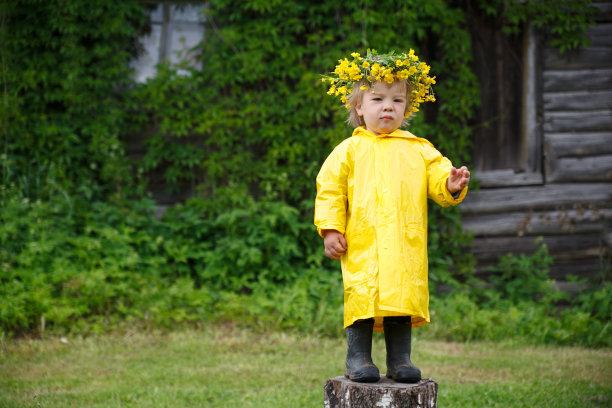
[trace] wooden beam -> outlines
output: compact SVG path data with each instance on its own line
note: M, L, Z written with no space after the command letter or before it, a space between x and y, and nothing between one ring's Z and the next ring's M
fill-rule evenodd
M474 172L474 178L479 179L481 187L519 186L530 185L541 185L543 182L543 178L541 173L529 172L524 171L520 172L516 172L510 168L505 170L495 170Z
M522 99L521 124L520 165L526 171L524 175L535 176L539 178L539 184L543 181L541 176L542 168L542 130L540 122L538 118L539 114L539 95L541 95L541 81L538 57L540 49L534 26L530 24L526 24L523 45L523 86Z
M550 269L550 277L553 279L560 280L565 279L569 274L586 279L601 279L601 275L604 268L599 257L590 257L590 258L566 260L556 260Z
M550 278L557 280L557 283L567 278L567 275L572 275L587 279L595 279L601 276L601 271L603 268L598 258L589 258L585 259L563 260L555 260L554 264L550 266L549 271ZM497 264L497 260L486 262L481 262L476 266L475 271L476 277L486 280L486 278L494 273L490 269Z
M469 192L465 200L460 206L462 213L467 214L478 214L523 211L529 209L537 210L558 209L562 207L570 208L574 205L588 206L590 204L600 208L612 208L612 183L572 183L570 184L553 184L535 187L536 186L489 189Z
M591 258L596 257L603 252L605 248L602 243L600 235L596 234L579 234L565 235L543 236L542 238L548 249L549 254L556 258L565 260ZM532 255L538 247L536 243L536 238L532 236L516 237L518 236L508 237L490 237L474 238L472 245L472 250L475 257L479 260L497 260L500 256L508 254L521 254Z
M505 236L529 236L582 233L602 233L611 226L612 218L612 209L599 209L593 206L557 211L530 211L480 215L475 214L467 215L462 218L462 225L464 229L478 237Z
M608 47L612 46L611 36L612 34L612 22L600 22L599 24L589 27L584 30L585 35L589 38L590 42L590 46L599 47ZM608 4L612 4L612 2Z
M545 112L543 128L544 132L551 132L555 133L562 132L572 132L609 131L612 127L612 109L580 112Z
M588 182L607 181L612 181L612 155L599 155L601 156L559 158L555 160L546 160L547 167L546 174L547 182L569 182L584 181ZM612 184L609 188L612 190Z
M612 68L607 67L598 69L569 70L545 70L542 75L543 85L543 92L572 91L606 89L612 89Z
M601 89L599 90L594 90L554 92L544 92L543 97L543 106L546 111L576 111L599 110L612 109L612 89Z
M554 48L547 48L544 52L544 65L545 69L561 70L599 68L608 67L612 65L612 46L602 46L581 48L575 51L562 55Z
M562 157L581 157L593 155L599 155L612 154L612 131L606 132L589 132L579 133L575 132L563 133L544 133L544 144L545 156L553 160Z
M610 17L612 14L612 2L608 1L595 1L592 5L600 10L600 13L595 16L597 22L598 21L609 21L612 17Z

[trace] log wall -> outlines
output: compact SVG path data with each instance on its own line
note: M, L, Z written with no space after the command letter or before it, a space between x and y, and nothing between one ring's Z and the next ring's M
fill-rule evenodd
M478 260L478 270L483 271L505 253L532 253L535 249L535 237L542 236L555 260L551 275L561 281L569 274L587 277L593 277L610 268L610 249L612 245L612 1L595 1L594 5L602 11L597 18L597 26L586 29L592 45L563 56L551 47L540 47L534 68L538 84L537 109L539 113L538 124L542 146L542 182L522 183L520 178L508 176L504 183L505 174L501 171L495 178L488 174L480 191L470 193L462 205L464 227L474 234L473 250Z

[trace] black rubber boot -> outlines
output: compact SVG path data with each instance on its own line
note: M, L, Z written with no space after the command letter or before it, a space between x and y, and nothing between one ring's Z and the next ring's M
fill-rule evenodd
M413 365L410 359L411 349L411 321L410 316L402 316L398 317L385 317L383 322L387 354L387 371L386 376L393 379L398 382L415 383L421 381L421 371Z
M346 369L345 376L351 380L357 382L375 382L380 380L380 374L378 369L374 364L371 357L372 336L374 320L372 319L358 321L346 328L346 332L348 348L346 362Z

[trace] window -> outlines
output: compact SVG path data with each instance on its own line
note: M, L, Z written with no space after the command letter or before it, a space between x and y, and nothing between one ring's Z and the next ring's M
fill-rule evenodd
M533 29L526 28L520 35L507 36L500 28L501 23L495 19L488 16L472 14L470 23L474 56L474 67L480 84L482 104L477 114L474 126L473 168L483 187L534 185L543 183L542 167L542 143L541 128L538 122L540 105L538 101L538 43Z
M140 39L144 51L129 64L134 70L135 79L139 82L144 82L148 79L154 77L156 73L156 65L166 59L173 63L187 61L192 67L201 68L201 63L192 51L193 47L201 42L204 32L204 5L178 5L165 2L153 5L149 13L151 28L150 32Z

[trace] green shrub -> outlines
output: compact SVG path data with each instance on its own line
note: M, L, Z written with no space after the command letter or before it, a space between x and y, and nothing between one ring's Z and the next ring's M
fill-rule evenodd
M48 329L79 331L82 326L108 327L124 318L151 316L155 305L164 305L152 318L164 323L186 320L175 312L182 307L197 308L199 302L206 301L206 291L202 301L194 301L195 290L191 281L183 279L169 280L163 274L169 267L173 255L162 247L164 228L153 216L153 202L147 201L126 203L126 207L99 202L91 203L85 212L82 208L76 216L69 210L86 204L65 201L63 197L56 196L47 201L31 201L16 190L3 190L0 196L0 220L4 226L0 234L0 330L11 333L22 333L40 330L43 317ZM174 314L165 317L164 310Z
M537 251L532 255L506 255L500 258L499 264L491 269L492 276L486 282L470 279L469 284L462 287L458 285L450 294L433 296L431 302L432 323L422 331L425 336L457 341L487 340L492 341L517 340L534 344L580 345L586 346L612 347L612 330L608 319L612 312L611 298L612 286L609 281L600 286L591 284L578 296L572 299L566 294L555 289L549 274L549 267L552 263L552 259L541 239L537 239Z

